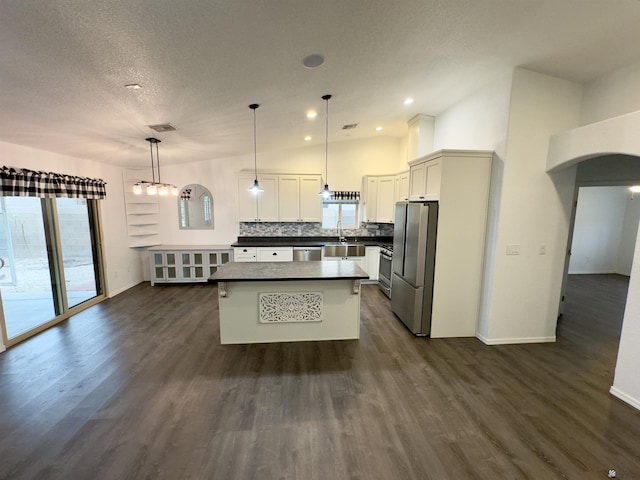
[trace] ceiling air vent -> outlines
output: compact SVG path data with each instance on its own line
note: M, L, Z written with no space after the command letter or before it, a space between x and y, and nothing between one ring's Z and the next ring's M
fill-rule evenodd
M344 125L342 126L342 130L346 130L355 129L358 125L358 123L354 123L356 124L350 124Z
M148 125L149 128L157 132L161 133L163 132L174 131L177 129L171 125L167 123L167 124Z

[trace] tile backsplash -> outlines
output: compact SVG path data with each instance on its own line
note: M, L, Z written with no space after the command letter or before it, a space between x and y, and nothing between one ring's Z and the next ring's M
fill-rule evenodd
M333 237L337 236L337 229L323 229L321 223L277 222L240 222L239 227L239 236L262 237L319 237L324 236ZM363 223L359 228L353 229L343 229L344 236L349 237L364 237L393 236L393 224L381 223Z

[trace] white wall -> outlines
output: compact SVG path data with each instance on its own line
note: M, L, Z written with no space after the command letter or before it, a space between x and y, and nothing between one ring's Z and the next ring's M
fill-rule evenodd
M582 187L579 191L569 269L569 274L596 274L615 273L622 269L630 272L631 264L619 266L623 228L625 224L625 213L630 196L627 187ZM633 241L631 245L635 246L635 231L633 231Z
M162 244L229 244L235 241L238 234L236 173L242 170L253 170L255 158L251 155L224 159L162 167L162 180L173 183L181 188L190 183L200 183L211 191L214 203L214 230L180 230L178 226L178 208L176 198L160 198L162 212L160 230ZM328 156L328 177L330 189L360 191L363 174L392 174L408 169L405 157L405 146L402 139L385 136L380 136L372 139L340 141L329 145ZM304 148L265 153L258 152L257 163L259 172L313 174L325 175L325 145L318 145Z
M553 137L549 148L548 169L559 170L587 158L597 157L603 154L618 153L640 157L640 140L637 133L640 129L640 111L636 111L612 118L604 118L608 115L617 115L629 108L639 108L636 86L639 80L637 64L619 70L599 80L585 89L582 117L585 121L596 120L600 122L564 132ZM636 236L634 255L619 347L614 382L610 392L640 410L640 377L636 371L640 362L640 351L637 347L640 342L640 242ZM633 173L631 179L638 180Z
M3 165L17 167L105 179L107 183L107 198L100 201L100 207L104 238L105 272L109 295L113 296L135 285L143 280L142 270L139 251L128 248L128 241L124 206L122 172L121 168L87 160L83 160L7 143L0 142L0 161Z
M640 376L637 371L640 364L640 326L640 238L636 237L636 245L625 309L613 385L610 391L614 395L640 410Z
M622 115L640 110L640 90L638 86L640 82L640 62L638 62L621 68L585 86L581 117L581 125L587 124Z
M578 125L582 88L575 83L522 69L515 69L513 78L506 149L504 160L494 243L495 257L486 258L488 275L485 279L483 305L478 332L478 337L488 344L554 341L568 230L575 178L575 168L570 168L552 176L545 173L549 140L550 136ZM505 255L509 244L520 245L520 255ZM546 253L539 254L542 247Z
M617 268L616 273L629 276L631 275L632 268L635 249L635 245L640 221L640 195L635 194L633 200L628 190L626 192L626 202L624 218L624 222L622 227L621 240L618 252Z
M493 150L500 156L504 155L509 115L509 107L512 77L510 75L502 78L497 78L493 83L465 98L448 109L440 113L436 118L434 129L434 150L447 149Z

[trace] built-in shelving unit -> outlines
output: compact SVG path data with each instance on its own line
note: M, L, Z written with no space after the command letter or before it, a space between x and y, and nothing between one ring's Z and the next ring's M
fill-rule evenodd
M135 183L149 177L149 169L123 169L123 182L128 235L130 238L129 247L148 247L160 244L159 219L159 209L157 196L139 195L133 194L132 189Z

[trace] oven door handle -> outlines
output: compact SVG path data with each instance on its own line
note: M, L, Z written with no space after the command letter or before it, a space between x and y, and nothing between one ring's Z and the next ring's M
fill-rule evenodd
M392 257L386 254L382 253L380 253L380 256L385 259L390 260L392 260Z

